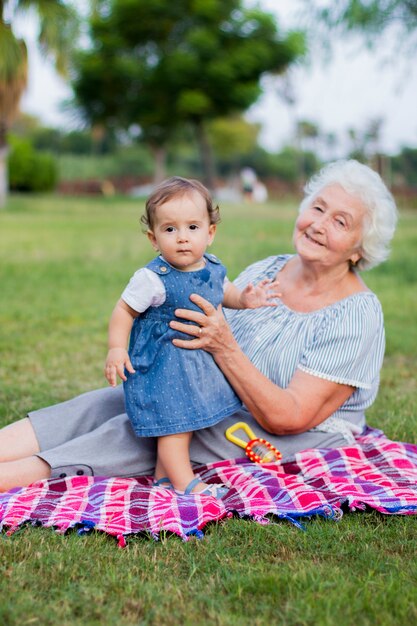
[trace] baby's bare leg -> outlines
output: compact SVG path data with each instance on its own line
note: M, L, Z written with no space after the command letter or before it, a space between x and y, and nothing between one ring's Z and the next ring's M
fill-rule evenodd
M39 452L39 445L32 426L28 418L24 418L5 427L0 430L0 462L9 461L13 461L19 459L24 459L33 455Z
M24 487L36 481L49 478L51 473L50 465L35 455L27 458L0 463L0 492L7 491L15 487Z
M160 481L162 477L167 477L172 484L175 490L181 494L190 485L189 492L194 493L204 492L217 498L223 497L228 490L224 485L208 485L195 476L192 467L189 454L189 449L192 433L179 433L158 438L157 457L157 461L155 473L155 480ZM193 486L189 484L194 481ZM161 486L166 486L161 483Z
M157 463L155 473L155 478L158 482L162 477L167 477L178 492L183 492L194 479L196 483L191 489L191 493L207 492L207 489L212 490L215 497L221 497L224 495L219 487L209 485L196 478L191 465L189 453L189 449L192 433L179 433L158 438ZM228 490L223 487L226 492Z
M158 440L157 457L157 461L155 473L155 479L158 480L163 477L167 476L173 485L175 489L183 491L187 486L195 477L191 464L189 454L189 446L191 438L191 433L180 433L161 437Z

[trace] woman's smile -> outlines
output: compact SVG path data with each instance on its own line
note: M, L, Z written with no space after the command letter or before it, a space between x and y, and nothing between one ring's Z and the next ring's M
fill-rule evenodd
M320 242L314 238L306 232L305 233L305 238L310 242L315 245L323 247L325 246L325 244Z

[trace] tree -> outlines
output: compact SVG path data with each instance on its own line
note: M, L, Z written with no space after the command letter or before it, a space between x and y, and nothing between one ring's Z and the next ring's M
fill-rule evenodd
M30 9L35 9L38 15L40 28L38 36L39 46L44 53L51 55L59 72L64 73L68 62L70 46L74 41L78 23L75 11L62 0L0 0L0 207L5 205L8 187L7 170L7 158L8 154L7 131L18 113L20 98L27 84L28 57L26 43L14 35L12 27L13 22L18 15Z
M316 172L322 164L316 153L308 151L304 153L292 145L284 146L278 153L271 153L261 148L260 146L247 157L242 165L248 166L254 169L260 178L269 178L276 182L281 181L292 184L297 183L297 188L308 178ZM304 175L300 181L300 162L302 161Z
M92 124L101 123L125 128L137 123L141 129L141 138L162 158L168 143L178 129L188 124L193 127L199 147L206 185L212 187L214 175L211 149L206 130L207 121L244 111L256 101L261 92L260 79L264 73L281 73L304 52L304 38L298 31L282 36L273 16L258 9L245 9L240 0L144 0L135 3L130 0L110 0L90 19L92 47L79 55L76 75L73 83L77 101L87 120Z
M300 145L301 149L306 150L310 148L315 149L317 148L316 144L321 134L319 127L316 123L308 120L303 119L298 121L296 127L296 131L297 141Z
M248 122L241 116L230 116L223 118L215 118L208 126L208 131L211 145L213 146L216 156L226 159L244 158L256 149L258 137L260 130L260 125Z
M375 118L367 121L362 129L348 128L348 135L351 145L349 155L350 158L354 158L360 161L366 162L371 160L377 156L379 152L380 136L384 121L382 118Z
M295 134L295 140L296 148L294 154L298 162L298 174L299 180L304 182L309 176L308 168L310 155L312 150L317 154L317 144L320 137L321 139L321 131L318 125L314 122L305 119L296 121Z
M387 28L396 27L398 32L397 45L409 45L414 49L417 44L417 0L340 0L336 2L328 0L324 7L322 2L319 7L308 0L308 15L314 19L314 30L318 22L333 30L337 30L343 34L354 33L358 32L364 35L368 44L373 45ZM306 0L302 1L307 4Z
M408 185L411 187L417 188L417 148L411 147L403 147L398 155L391 158L392 170L396 182Z

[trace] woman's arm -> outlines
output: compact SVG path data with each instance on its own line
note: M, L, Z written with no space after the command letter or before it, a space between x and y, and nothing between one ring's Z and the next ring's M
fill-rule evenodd
M174 339L173 343L179 347L189 349L203 349L211 353L216 362L242 401L260 425L273 434L281 435L301 433L321 423L343 404L354 391L354 387L325 380L297 370L287 388L283 389L272 382L257 369L240 349L220 308L216 310L212 305L200 296L194 295L190 299L201 308L203 312L179 309L175 312L177 316L196 323L195 327L173 320L169 325L174 329L193 335L196 339L186 340Z

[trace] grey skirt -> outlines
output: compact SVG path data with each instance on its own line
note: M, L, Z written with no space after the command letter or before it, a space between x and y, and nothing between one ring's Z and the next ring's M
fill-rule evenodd
M69 475L90 475L127 477L152 474L155 466L156 450L156 438L137 438L125 413L123 387L119 386L115 388L108 387L83 394L66 402L32 412L28 415L38 441L40 450L38 456L51 466L51 477L63 477ZM293 459L296 452L309 448L328 447L336 448L347 444L342 434L310 431L297 435L285 436L272 435L259 426L246 409L241 409L214 426L193 432L190 448L190 457L194 466L244 456L244 450L226 439L225 430L237 421L245 421L258 437L264 437L282 452L284 462Z

